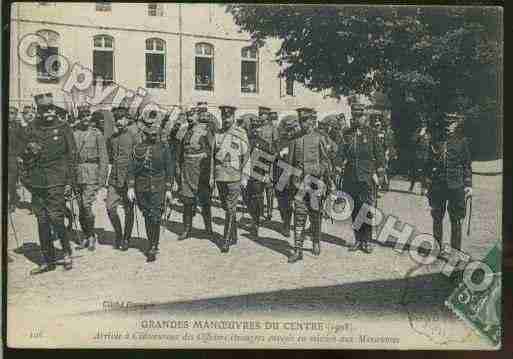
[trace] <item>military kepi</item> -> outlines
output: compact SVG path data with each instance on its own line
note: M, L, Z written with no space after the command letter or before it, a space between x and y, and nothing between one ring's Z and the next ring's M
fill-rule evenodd
M296 110L298 114L299 119L308 119L313 118L316 116L316 112L314 109L306 107L302 107L297 109Z
M235 112L236 108L237 107L226 105L222 105L224 106L219 106L219 110L220 108L222 118L225 118L233 116Z
M258 115L260 116L264 114L265 114L269 115L271 111L272 110L268 107L267 107L262 106L258 107Z

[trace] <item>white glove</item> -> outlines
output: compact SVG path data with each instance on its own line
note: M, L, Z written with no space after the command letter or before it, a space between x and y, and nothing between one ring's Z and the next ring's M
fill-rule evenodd
M172 200L172 195L171 191L167 190L165 193L165 198L166 202L171 202Z
M472 187L465 187L464 192L465 192L465 196L472 196Z
M127 195L130 202L134 202L135 200L135 192L134 188L129 188L128 191Z

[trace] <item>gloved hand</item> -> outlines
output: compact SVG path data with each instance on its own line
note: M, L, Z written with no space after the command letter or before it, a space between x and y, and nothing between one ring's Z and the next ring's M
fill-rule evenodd
M134 202L136 197L135 195L135 191L134 188L129 188L127 194L127 196L130 202Z
M466 187L464 188L465 196L467 197L472 196L473 190L472 192L472 187Z

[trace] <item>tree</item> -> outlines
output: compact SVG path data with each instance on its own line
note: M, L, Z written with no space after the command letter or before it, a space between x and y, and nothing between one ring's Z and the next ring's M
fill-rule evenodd
M248 32L256 44L261 45L269 38L281 39L281 46L276 55L276 60L283 68L281 75L290 77L314 91L328 90L334 97L347 96L353 93L370 95L376 91L382 92L392 103L392 122L399 131L401 142L405 146L421 115L428 117L433 125L443 111L462 111L471 123L480 126L483 120L496 119L498 70L502 60L501 13L496 7L371 7L330 5L318 6L234 4L227 7L241 29ZM495 147L496 137L490 144Z

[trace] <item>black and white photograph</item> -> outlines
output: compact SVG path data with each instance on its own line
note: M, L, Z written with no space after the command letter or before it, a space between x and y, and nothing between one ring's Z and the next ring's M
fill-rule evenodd
M9 42L7 91L4 121L3 232L6 290L6 345L10 348L101 348L348 349L499 350L502 346L502 257L512 248L502 246L503 180L503 8L490 6L427 6L397 5L69 2L11 2L5 28Z

